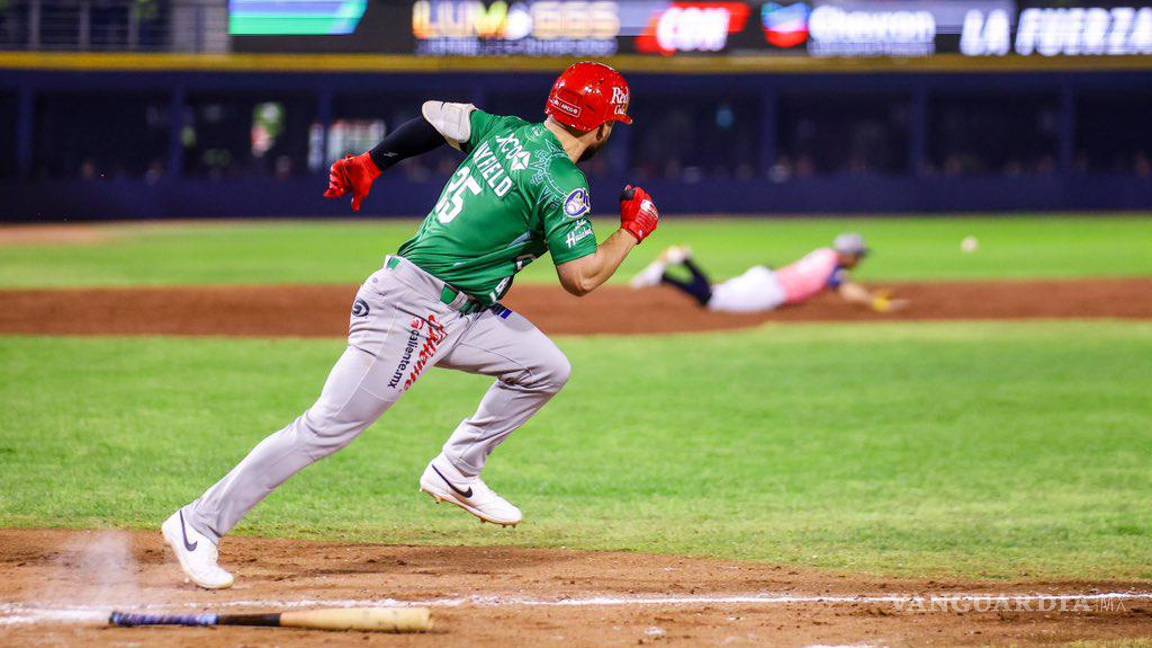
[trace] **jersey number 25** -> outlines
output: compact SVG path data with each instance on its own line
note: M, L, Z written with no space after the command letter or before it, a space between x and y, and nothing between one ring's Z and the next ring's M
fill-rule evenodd
M440 224L448 224L458 216L462 210L465 190L469 191L474 195L479 195L483 188L470 176L470 168L465 166L459 169L454 175L453 179L447 186L440 200L435 206L434 211Z

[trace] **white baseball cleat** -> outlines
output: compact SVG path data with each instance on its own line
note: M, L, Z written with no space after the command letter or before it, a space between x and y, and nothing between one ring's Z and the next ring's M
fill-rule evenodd
M691 249L685 246L671 246L663 251L658 258L647 266L630 280L630 286L634 289L653 287L660 284L663 276L669 266L683 263L686 259L691 258Z
M629 283L633 289L640 289L653 287L659 285L666 270L668 265L664 258L663 252L658 258L649 264L631 279Z
M443 501L456 505L485 522L507 526L514 526L521 522L523 516L519 509L493 491L478 477L468 478L463 476L443 455L439 455L429 463L420 480L420 490L434 498L438 504Z
M677 265L682 264L693 256L691 248L683 245L678 245L669 247L661 254L661 258L666 265Z
M223 589L231 587L234 582L233 576L218 565L218 550L215 543L186 523L181 509L168 518L161 527L162 533L167 543L173 550L185 575L198 586L208 589Z
M666 269L666 264L659 260L652 262L630 280L630 286L634 289L640 289L652 287L659 285Z

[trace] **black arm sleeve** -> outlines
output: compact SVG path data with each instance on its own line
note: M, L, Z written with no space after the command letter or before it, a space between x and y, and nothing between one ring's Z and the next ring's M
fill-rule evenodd
M429 152L447 143L444 138L424 117L420 116L403 123L368 153L379 170L384 171L405 159Z

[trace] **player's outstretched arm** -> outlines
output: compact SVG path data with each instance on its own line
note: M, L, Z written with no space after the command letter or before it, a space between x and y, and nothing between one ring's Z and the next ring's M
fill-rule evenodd
M907 307L909 303L906 299L893 299L889 292L884 290L871 290L860 284L852 282L845 282L840 285L838 292L842 298L851 303L863 305L877 312L888 312L900 310Z
M371 191L373 183L388 169L405 159L429 152L447 143L459 150L471 135L470 116L475 107L470 104L453 104L437 101L429 101L424 103L421 116L403 123L371 150L358 156L348 156L334 163L330 169L329 184L324 196L330 199L338 199L351 194L353 211L358 212Z
M599 246L596 253L558 266L557 271L562 286L570 293L577 296L586 295L604 283L613 275L630 252L659 226L659 214L650 195L642 189L628 185L621 196L621 227Z

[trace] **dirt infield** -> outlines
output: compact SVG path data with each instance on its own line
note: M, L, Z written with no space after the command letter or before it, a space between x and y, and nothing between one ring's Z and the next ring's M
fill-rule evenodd
M1107 280L908 283L893 285L897 294L912 299L912 308L900 313L878 314L848 304L830 295L809 304L756 315L726 315L707 312L669 288L636 291L611 285L579 300L554 286L519 286L505 302L550 334L631 334L670 333L743 328L767 322L807 322L1099 318L1152 319L1152 279ZM355 286L267 286L259 287L173 287L157 288L0 291L0 333L101 335L182 335L338 337L344 335Z
M629 554L507 548L422 547L344 544L229 538L224 545L225 564L236 571L239 581L231 591L206 592L184 583L157 533L0 530L0 644L77 645L291 645L376 644L393 646L648 645L924 645L1050 644L1086 638L1099 639L1152 636L1152 594L1125 583L971 583L881 579L805 572L763 564ZM427 635L396 636L269 629L115 629L79 623L82 618L97 623L113 607L187 613L202 611L239 613L282 608L367 605L414 604L432 606L436 629Z
M115 230L106 226L80 225L73 224L69 225L38 225L16 226L0 226L0 247L59 245L95 245L105 243L117 237Z

